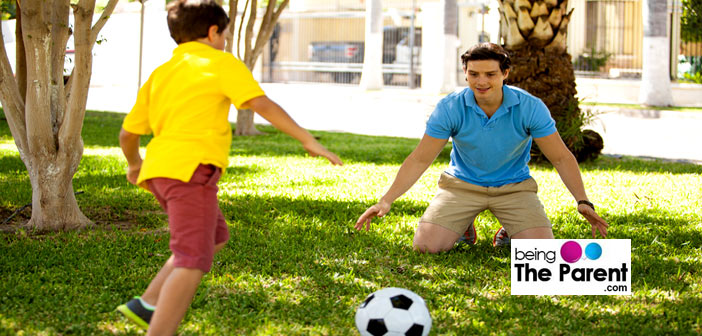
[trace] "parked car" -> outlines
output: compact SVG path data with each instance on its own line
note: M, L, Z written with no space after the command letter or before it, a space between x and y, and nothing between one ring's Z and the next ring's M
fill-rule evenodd
M308 46L309 62L333 63L354 64L363 63L364 49L364 42L334 41L326 41L322 42L313 42ZM329 70L337 70L335 71L320 71L330 74L334 82L341 83L350 83L361 74L354 71L343 71L351 69L346 69L342 66L335 66L330 65Z
M309 44L308 49L309 61L319 63L337 63L326 67L317 67L315 71L330 74L334 82L341 83L350 83L360 76L364 54L364 41L317 41ZM383 64L409 64L409 27L385 27L383 31ZM415 64L418 61L421 48L421 28L416 28L415 33ZM384 73L384 79L386 83L391 83L394 73L390 71Z

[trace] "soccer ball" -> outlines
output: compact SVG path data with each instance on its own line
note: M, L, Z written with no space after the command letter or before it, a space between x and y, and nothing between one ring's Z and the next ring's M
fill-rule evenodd
M411 336L428 336L431 326L432 320L424 301L420 296L409 290L401 288L384 288L369 295L359 307L356 313L355 320L357 328L362 336L377 336L386 335L398 336L402 335Z

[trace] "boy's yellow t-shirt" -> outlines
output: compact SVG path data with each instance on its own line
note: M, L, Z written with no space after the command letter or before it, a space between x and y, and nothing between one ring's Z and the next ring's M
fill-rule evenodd
M145 187L144 181L158 177L175 179L188 182L199 164L212 164L221 168L227 168L232 132L228 117L230 105L234 104L238 108L253 98L265 95L247 67L230 53L226 53L199 42L188 42L180 45L174 50L172 58L166 63L157 68L139 91L135 105L123 122L122 128L130 133L143 135L153 133L154 137L147 146L146 153L137 182L138 185Z

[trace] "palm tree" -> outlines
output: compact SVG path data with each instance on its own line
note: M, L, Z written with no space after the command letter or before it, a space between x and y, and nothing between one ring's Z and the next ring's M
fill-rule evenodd
M500 4L500 11L502 18L501 28L505 37L505 48L510 52L513 64L507 83L524 89L543 100L549 109L563 140L579 161L596 158L604 146L600 135L590 130L583 131L582 127L588 122L589 113L580 110L576 96L575 77L570 55L566 51L566 37L568 24L573 10L568 11L568 0L498 0ZM532 155L536 160L544 156L533 146Z

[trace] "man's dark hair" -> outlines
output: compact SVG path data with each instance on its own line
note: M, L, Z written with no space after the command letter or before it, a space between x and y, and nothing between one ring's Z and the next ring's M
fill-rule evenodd
M218 28L217 32L222 33L226 28L229 22L229 19L224 9L213 0L176 0L168 4L167 9L168 10L167 21L170 33L177 44L180 44L196 40L208 36L208 29L215 24Z
M463 68L467 68L467 64L469 61L482 60L494 60L499 63L500 69L503 73L510 68L511 61L506 51L500 46L496 44L488 42L477 44L468 49L461 57Z

